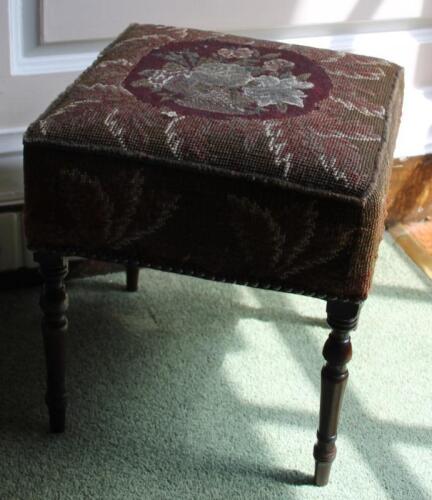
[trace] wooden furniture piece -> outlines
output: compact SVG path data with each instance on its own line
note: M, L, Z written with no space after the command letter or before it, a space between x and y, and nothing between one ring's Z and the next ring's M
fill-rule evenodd
M67 90L30 126L25 135L25 216L27 237L45 280L41 301L44 316L42 325L47 363L47 401L52 432L63 432L65 424L64 338L67 330L66 257L74 255L124 263L127 270L127 290L137 290L139 267L149 267L215 280L313 296L327 301L327 320L332 330L325 344L318 440L314 448L316 485L326 485L336 452L335 445L341 402L348 376L347 365L351 357L350 331L356 327L361 303L366 299L383 230L385 196L402 103L403 73L400 67L379 59L190 29L137 24L129 26Z
M389 193L387 199L387 210L386 227L397 243L427 276L432 279L432 154L430 154L394 162L393 166Z

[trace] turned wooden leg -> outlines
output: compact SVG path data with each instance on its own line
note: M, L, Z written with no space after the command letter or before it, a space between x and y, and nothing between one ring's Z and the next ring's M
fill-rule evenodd
M321 393L319 426L317 434L318 439L314 448L315 468L315 484L322 487L328 483L331 466L336 454L336 446L337 430L341 405L348 377L348 371L346 366L352 356L352 350L349 332L357 327L360 305L335 301L328 301L327 306L327 321L332 330L324 346L323 355L327 362L321 372Z
M138 290L139 271L140 270L139 266L133 263L129 263L126 267L126 271L127 281L126 290L132 292L134 292Z
M68 299L64 283L64 279L68 272L67 258L53 254L36 252L35 259L40 265L40 271L44 279L40 302L44 315L42 321L42 329L45 351L47 374L47 382L46 403L48 407L51 432L59 433L64 431L65 427L66 394L65 387L65 340L68 324L65 313L68 307Z

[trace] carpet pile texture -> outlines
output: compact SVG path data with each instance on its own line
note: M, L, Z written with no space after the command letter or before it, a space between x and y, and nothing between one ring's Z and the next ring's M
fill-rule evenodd
M234 499L427 499L432 497L432 396L432 285L387 236L381 248L372 294L363 309L358 330L352 334L354 351L338 440L338 454L328 487L319 489L312 485L313 460L312 455L318 416L321 350L328 332L325 322L325 302L315 299L212 282L150 270L141 270L140 293L124 293L124 273L70 281L68 388L70 402L66 435L48 435L44 402L44 364L40 331L37 287L0 293L0 499Z

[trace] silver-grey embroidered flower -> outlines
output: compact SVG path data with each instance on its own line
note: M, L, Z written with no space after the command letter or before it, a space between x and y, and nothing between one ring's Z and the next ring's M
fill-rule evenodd
M246 58L250 57L254 55L254 51L247 47L240 47L235 49L231 48L223 48L219 49L217 53L221 56L227 59L239 59Z
M130 86L148 88L164 95L165 99L170 98L180 106L212 112L252 114L263 111L270 105L276 105L279 110L285 112L289 105L303 108L306 95L303 90L312 88L314 84L309 81L310 72L295 76L292 72L295 64L288 60L280 58L277 53L263 63L262 71L272 74L259 74L255 59L249 64L244 60L254 55L256 51L246 47L238 48L220 48L216 56L224 58L220 61L213 56L200 59L199 55L193 51L178 53L169 52L166 57L167 62L160 69L145 69L139 72L141 78L132 82ZM239 59L235 63L232 59Z
M303 108L306 95L302 89L308 89L314 86L311 82L304 81L299 79L294 75L281 79L275 76L265 75L261 75L243 88L244 94L249 98L257 102L258 105L263 107L271 105L289 104Z
M173 79L177 75L183 74L179 72L175 72L164 69L160 69L152 72L148 71L148 76L143 74L148 78L143 78L135 81L131 84L135 87L146 86L152 87L154 91L159 91L165 87L171 79Z
M263 66L265 70L275 72L277 72L281 70L288 70L294 67L294 63L280 58L275 58L277 59L273 59L266 61L265 61Z
M247 84L253 78L250 72L246 68L234 63L229 63L213 62L211 63L203 63L195 67L191 72L189 77L192 83L202 83L211 86L221 86L231 88L239 87Z

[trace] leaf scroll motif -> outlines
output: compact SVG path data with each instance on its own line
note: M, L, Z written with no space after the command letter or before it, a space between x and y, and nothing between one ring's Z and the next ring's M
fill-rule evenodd
M270 209L260 206L257 202L246 197L238 197L231 194L228 198L232 209L232 225L236 232L241 252L242 261L253 266L258 270L264 270L278 279L286 280L302 272L307 271L332 261L344 251L352 238L354 230L340 229L332 240L330 248L324 248L322 252L316 252L317 239L323 236L317 234L319 219L319 211L316 201L312 200L306 207L302 206L299 215L295 211L296 205L290 205L276 216Z
M115 180L115 186L106 184L95 174L91 174L74 169L70 169L61 171L60 178L60 190L61 202L65 209L65 214L68 224L64 225L67 229L62 237L72 245L82 241L90 248L105 246L115 250L126 247L159 231L164 227L177 208L180 196L173 196L169 193L162 190L150 188L145 189L145 179L141 172L132 173L125 171L118 173ZM114 188L121 185L121 190Z
M237 235L238 244L243 258L247 263L263 266L268 266L277 264L280 260L285 242L285 236L282 231L280 226L273 216L270 210L266 208L262 208L258 203L244 196L240 197L233 195L228 195L228 201L231 206L231 212L232 214L231 223L234 230Z

